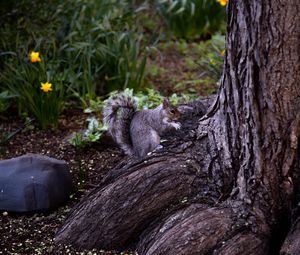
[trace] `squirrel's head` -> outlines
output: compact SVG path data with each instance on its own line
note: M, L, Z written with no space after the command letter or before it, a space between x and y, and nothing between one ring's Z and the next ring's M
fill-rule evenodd
M178 120L181 116L181 114L177 107L172 105L171 104L167 98L164 98L162 105L164 111L169 119L174 120Z

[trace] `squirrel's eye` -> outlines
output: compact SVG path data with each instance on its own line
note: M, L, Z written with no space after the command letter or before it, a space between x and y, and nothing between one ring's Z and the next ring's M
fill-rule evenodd
M172 108L170 111L171 114L175 114L175 112Z

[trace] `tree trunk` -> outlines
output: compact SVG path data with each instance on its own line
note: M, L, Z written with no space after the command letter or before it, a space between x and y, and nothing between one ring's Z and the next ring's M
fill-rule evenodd
M281 254L290 255L296 255L300 254L300 247L299 243L300 239L300 218L298 218L294 223L289 232L282 247L281 248Z
M183 120L184 128L179 134L180 140L174 136L164 150L156 152L139 162L130 160L122 163L111 172L99 186L79 203L56 236L57 242L66 243L83 248L122 248L133 244L141 254L262 254L278 252L287 229L279 229L291 222L292 210L298 201L299 171L300 99L300 43L300 2L297 0L245 1L229 1L227 9L228 13L228 26L224 67L221 84L216 100L210 109L197 125L201 107L194 108L195 114ZM289 240L298 240L298 234L290 234L281 251L288 254Z

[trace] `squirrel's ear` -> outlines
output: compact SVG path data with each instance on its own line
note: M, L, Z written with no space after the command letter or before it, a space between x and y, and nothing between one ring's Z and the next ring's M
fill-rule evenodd
M170 106L170 102L169 102L168 98L164 98L163 103L163 108L165 109L169 107Z

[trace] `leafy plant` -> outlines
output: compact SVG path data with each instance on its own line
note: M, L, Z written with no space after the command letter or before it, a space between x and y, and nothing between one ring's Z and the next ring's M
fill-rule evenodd
M150 109L155 107L161 104L163 100L163 96L156 90L147 88L145 91L141 91L136 93L136 96L138 104L138 108L141 109L145 108L146 109Z
M120 94L124 95L127 97L134 97L137 101L137 106L138 110L145 109L149 109L154 108L161 104L163 100L164 96L160 94L157 90L147 88L145 91L140 91L134 94L134 91L131 89L124 89L126 90L120 92L116 91L110 93L110 97L105 101L104 102L104 108L106 103L117 95ZM175 93L168 97L171 103L175 105L179 103L185 103L189 102L193 100L198 96L194 94L186 94L178 95Z
M119 0L111 1L106 0L100 1L87 1L82 4L83 0L81 0L71 16L69 24L70 31L64 39L64 43L61 48L61 55L67 65L72 67L68 77L70 84L70 88L81 101L85 102L84 107L88 106L87 102L95 98L96 94L100 95L118 89L122 89L129 87L137 89L142 85L146 60L148 53L143 34L135 21L142 15L142 9L136 10L131 2Z
M78 132L74 132L76 133L73 133L71 138L68 140L70 144L74 146L75 148L75 152L77 153L81 153L82 149L86 146L87 142L82 133Z
M157 65L158 64L150 64L152 65L148 65L147 68L147 74L153 77L162 75L166 73L166 69Z
M180 96L175 93L173 94L169 97L170 102L174 105L185 103L188 103L197 99L198 97L198 95L196 94L181 94Z
M74 146L76 151L80 153L85 146L89 143L98 141L101 137L104 132L107 131L107 126L106 126L102 123L98 121L96 117L89 117L90 118L87 118L88 123L89 123L87 128L84 132L80 133L79 132L75 133L74 132L72 136L69 140L69 143Z
M147 56L147 51L142 54L141 47L142 35L138 35L134 32L111 32L102 34L103 38L99 38L100 42L102 42L96 52L103 66L101 71L102 75L102 80L104 84L105 91L109 92L122 89L129 88L136 90L140 88L142 84L145 68Z
M0 79L4 84L5 88L12 94L16 96L17 101L20 113L27 113L35 118L40 128L44 129L51 124L57 127L59 115L62 111L64 107L64 87L60 80L57 79L55 69L47 69L46 63L46 53L42 58L37 61L31 57L31 60L28 55L19 54L21 56L16 56L5 63L5 69L0 75Z
M11 99L15 98L17 96L12 94L8 91L6 90L0 93L0 113L3 112L4 112L8 109L11 104Z
M98 98L93 99L88 102L88 106L84 109L84 113L93 113L100 114L102 110L103 106L103 101L100 97L96 97Z
M136 90L142 85L146 60L148 53L146 39L145 41L140 24L135 21L142 15L144 9L130 1L120 0L112 0L91 1L83 0L73 1L53 0L49 6L45 3L35 0L16 1L16 4L1 3L3 18L0 32L1 37L0 68L2 73L12 73L12 64L20 64L15 58L29 53L23 49L38 49L44 54L47 50L47 72L55 73L55 80L63 84L66 97L74 96L79 99L83 107L87 107L90 101L94 99L97 94L103 95L108 91L130 87ZM6 81L1 77L0 86L6 86Z
M98 121L95 117L91 117L86 120L89 122L87 130L84 132L84 136L87 141L91 142L95 142L99 140L102 134L106 131L107 131L107 126L106 126Z
M200 69L204 70L205 74L213 81L216 82L220 80L222 69L224 56L225 54L225 36L219 35L217 34L212 37L212 39L199 45L201 53L200 59L196 61Z
M224 8L217 1L211 0L210 1L204 0L158 0L158 8L167 26L173 33L176 37L183 38L193 38L197 37L210 35L215 32L220 30L224 24L225 18L225 12Z

